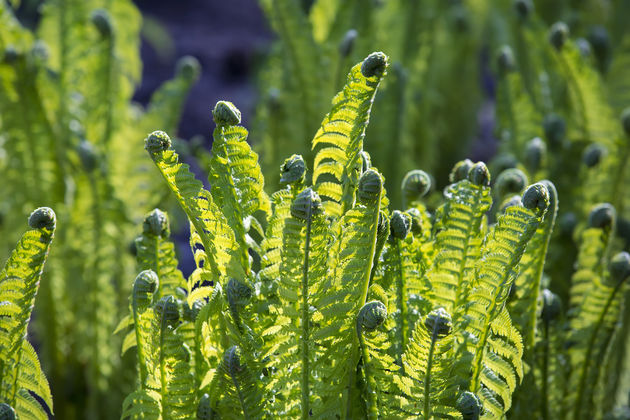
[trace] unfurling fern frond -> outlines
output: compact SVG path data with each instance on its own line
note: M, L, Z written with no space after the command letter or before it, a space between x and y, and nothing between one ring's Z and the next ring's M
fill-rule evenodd
M223 276L239 278L245 277L245 268L242 264L241 253L233 231L228 222L208 191L204 189L202 183L194 178L187 165L179 162L179 156L171 147L171 140L165 132L154 132L147 138L145 147L167 182L168 186L187 215L204 250L205 261L210 266L206 268L216 280Z
M213 135L212 154L209 171L212 197L223 213L233 231L242 253L241 257L243 266L247 267L249 258L245 224L246 220L256 216L264 221L268 216L271 210L269 198L263 190L264 180L258 162L258 156L251 149L247 142L247 130L239 125L241 113L231 102L219 101L212 112L216 126Z
M448 187L446 191L446 201L438 212L441 216L438 223L441 230L437 233L435 248L440 250L427 274L432 289L430 293L434 304L450 311L466 300L471 284L463 280L474 274L475 265L481 254L481 246L483 237L481 229L485 214L491 206L490 190L489 186L490 178L489 172L484 163L477 163L469 169L466 178Z
M191 419L195 410L194 404L195 398L193 377L189 368L190 350L184 344L178 329L180 322L180 307L173 296L166 296L156 303L152 308L148 308L140 315L144 317L144 322L136 323L135 328L140 330L139 335L142 335L142 346L138 346L138 350L143 349L147 375L145 381L140 384L140 388L128 396L123 403L123 412L121 418L137 419L144 418L144 413L150 413L154 416L165 420L186 419Z
M7 418L12 412L11 406L19 418L40 419L48 419L46 412L34 396L38 397L52 412L52 398L47 380L42 371L35 350L26 339L27 331L44 266L54 234L56 223L55 213L49 208L37 208L29 218L29 225L31 229L24 234L0 274L0 401L9 408L2 407Z
M342 91L335 96L332 109L322 123L313 140L313 149L317 153L314 162L313 182L315 191L323 197L326 213L335 217L340 217L354 205L359 178L362 172L361 152L363 151L363 140L376 90L386 72L388 57L384 54L379 52L370 54L361 64L355 65L349 73L347 82Z
M181 272L177 267L174 244L169 241L170 231L168 215L159 209L155 209L146 216L143 225L143 232L135 241L138 265L138 270L153 270L157 275L160 280L158 287L156 296L157 300L167 295L175 295L177 287L186 288L186 283Z
M522 205L514 205L506 208L486 240L481 257L475 271L476 275L463 326L465 331L476 338L466 345L473 349L471 391L478 394L483 402L487 417L492 418L500 417L511 407L511 395L516 387L518 380L523 377L522 358L523 347L521 336L512 324L505 305L513 282L519 271L518 265L529 241L535 233L549 205L549 194L546 185L539 183L531 186L523 194Z
M406 376L400 384L401 391L411 397L404 408L408 415L425 419L440 418L461 418L455 406L456 402L452 396L456 394L457 381L452 375L452 364L457 361L450 360L447 356L453 345L452 323L451 316L442 307L432 311L425 317L424 322L418 322L414 329L413 335L403 355L403 369Z
M222 419L259 419L263 418L264 399L259 382L257 367L253 361L246 358L238 346L233 346L226 350L211 386L212 392L210 405L220 413Z
M273 377L270 385L272 389L280 390L279 403L274 409L278 415L307 418L313 413L316 417L321 409L312 398L316 373L321 368L318 363L321 339L316 336L322 315L314 310L324 295L328 255L326 249L329 231L325 219L320 198L312 189L308 188L297 195L290 208L291 217L285 218L279 277L277 284L278 305L273 305L270 309L276 320L275 324L267 329L263 334L272 337L267 353L271 359L270 367L276 369L277 374Z

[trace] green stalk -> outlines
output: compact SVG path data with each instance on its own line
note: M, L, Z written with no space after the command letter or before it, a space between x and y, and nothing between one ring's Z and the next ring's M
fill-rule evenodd
M430 411L430 393L431 373L433 361L433 357L435 346L438 336L438 328L434 328L432 332L431 339L431 345L429 351L427 362L428 363L424 381L424 420L431 420Z
M307 221L303 269L302 284L302 297L301 320L302 334L301 338L302 350L302 367L301 390L301 415L303 420L308 419L310 410L309 405L309 377L310 373L309 364L309 315L308 292L309 248L310 250L310 238L312 219L312 207L309 206Z
M361 328L359 326L358 334L357 335L361 351L363 362L363 368L366 380L367 408L367 420L378 420L378 409L376 397L376 384L372 374L371 375L370 366L371 360L365 344Z
M400 316L400 322L397 332L397 337L399 341L401 354L406 347L408 340L408 321L407 298L407 286L404 272L403 259L401 253L400 240L395 238L394 248L396 255L399 268L396 281L397 305Z

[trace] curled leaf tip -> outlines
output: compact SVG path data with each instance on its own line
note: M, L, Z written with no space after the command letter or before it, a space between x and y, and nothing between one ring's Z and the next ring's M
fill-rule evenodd
M406 238L409 233L411 229L411 218L408 214L395 210L392 215L390 220L390 224L391 236L396 239L402 240Z
M488 186L490 183L490 173L486 165L482 162L478 162L472 166L468 174L469 181L478 186Z
M171 140L167 133L163 131L153 131L145 140L145 148L149 153L154 154L168 150L172 144Z
M16 419L16 415L15 411L11 406L6 403L0 403L0 420L14 420Z
M592 168L598 165L602 158L606 153L606 148L598 143L593 143L585 149L583 154L582 159L584 163L588 168Z
M552 148L556 148L560 146L564 140L566 132L566 123L563 117L557 114L547 114L544 118L543 122L543 126L545 137L549 144Z
M191 56L184 56L177 61L176 68L176 73L188 80L194 80L198 78L201 70L201 67L199 62L195 57Z
M616 218L616 213L615 209L611 204L607 203L603 203L595 206L589 215L588 222L589 227L598 228L607 228L611 227L614 223Z
M509 168L500 173L495 183L495 187L499 197L503 197L509 194L515 194L519 193L527 186L528 182L527 176L519 169L515 168Z
M557 50L561 50L563 46L568 38L569 34L569 29L567 25L563 22L557 22L552 25L549 34L549 41L553 47L557 49Z
M528 209L535 211L539 215L543 214L549 206L550 202L549 192L544 184L539 182L530 186L523 194L522 199L523 206Z
M497 55L497 67L500 73L503 74L513 71L516 67L514 55L511 47L505 45L499 48Z
M219 126L229 126L238 125L241 121L241 113L234 104L228 101L218 101L212 113L214 122Z
M534 8L534 3L530 0L514 0L514 8L517 15L521 21L526 20L531 14Z
M358 331L364 330L369 332L373 331L383 323L387 316L387 310L384 304L379 301L372 301L365 304L360 310L357 319Z
M252 296L252 289L245 283L238 280L234 278L230 278L226 289L226 293L228 301L231 305L245 306L248 304Z
M283 184L304 183L305 179L305 175L307 168L305 161L301 155L294 154L290 157L286 159L280 167L281 176L280 183Z
M49 229L54 229L56 222L56 217L55 213L51 208L47 207L41 207L34 210L30 215L28 221L29 226L33 229L41 229L45 228L51 230Z
M452 184L458 182L467 178L469 172L473 165L473 161L466 159L456 163L451 171L449 175L449 180Z
M422 219L423 217L419 209L415 208L409 208L405 213L410 217L411 221L411 230L412 234L417 236L422 235L423 231Z
M150 234L164 238L168 238L169 234L170 234L168 216L163 212L159 209L156 208L147 215L144 220L143 225L143 232L146 234Z
M379 173L372 169L365 171L359 180L358 193L358 197L361 202L368 203L372 203L376 201L380 196L382 188L382 179Z
M609 269L612 280L617 283L621 282L627 279L630 275L630 254L627 252L620 252L614 256L611 260Z
M228 349L225 353L223 358L223 362L225 365L227 370L231 376L233 376L238 373L242 370L241 359L241 351L238 346L234 345Z
M384 73L387 67L388 63L388 57L382 52L373 52L364 59L361 66L361 72L363 76L367 78L376 76L377 77L381 77Z
M362 165L362 173L363 173L372 167L371 157L369 153L366 151L361 151L360 154Z
M417 169L407 173L403 179L401 186L402 191L406 199L410 202L418 199L427 194L431 187L431 179L427 173L421 170Z
M527 143L525 153L525 162L527 167L530 171L535 172L541 167L545 158L547 151L547 147L544 141L540 137L535 137Z
M162 320L162 324L174 327L178 323L180 319L180 315L179 306L177 300L172 296L165 296L156 303L155 308L158 317Z
M151 270L144 270L138 274L134 281L132 294L134 307L141 308L146 308L151 304L152 296L158 288L159 282L157 274Z
M432 334L435 334L436 338L441 338L446 336L451 333L452 327L452 322L451 315L442 308L437 308L429 313L426 317L424 323L425 328Z
M346 57L349 56L353 49L358 33L355 29L349 29L345 34L339 46L339 52L342 57Z
M307 220L311 216L315 216L321 214L323 210L321 199L318 194L309 187L304 190L299 194L291 205L290 211L292 216L301 220Z
M562 309L562 305L559 296L547 289L542 290L542 298L543 306L541 314L542 319L546 322L554 321L561 313Z
M113 31L113 27L110 15L105 9L95 9L91 14L90 19L92 23L96 28L99 32L102 37L109 37Z
M481 401L477 395L469 391L464 391L458 398L456 402L456 406L457 410L461 413L464 420L478 420L483 412L483 406Z
M384 211L380 211L379 216L377 228L377 237L386 239L390 234L390 220Z

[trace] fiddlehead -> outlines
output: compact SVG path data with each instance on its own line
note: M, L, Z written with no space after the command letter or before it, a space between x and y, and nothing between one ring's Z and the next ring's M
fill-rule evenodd
M9 405L5 403L0 403L0 420L16 420L16 414L14 409Z
M281 176L280 181L281 184L289 184L298 186L303 184L305 181L305 176L307 169L306 163L301 155L295 154L288 158L287 158L281 166L280 169Z
M503 198L510 194L520 194L528 184L527 176L520 170L516 168L510 168L500 173L495 182L494 188L498 197Z
M234 278L230 278L226 288L226 295L231 315L235 324L241 333L243 332L243 327L240 314L243 309L247 306L252 296L252 289L246 284Z
M409 204L420 199L422 197L427 194L431 187L431 180L428 174L421 170L413 170L408 172L403 179L401 187L403 198L403 209L407 208Z
M457 410L461 413L463 420L478 420L484 411L482 402L477 395L469 391L464 391L459 397L457 401L456 406Z

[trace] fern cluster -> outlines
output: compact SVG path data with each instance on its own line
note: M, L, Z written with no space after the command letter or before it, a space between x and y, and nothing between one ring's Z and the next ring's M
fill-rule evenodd
M592 241L584 241L583 267L597 272L584 275L579 265L573 281L574 308L562 311L557 296L543 288L543 267L558 208L557 192L550 180L528 185L522 173L502 175L493 194L490 172L482 162L460 161L453 170L441 204L431 209L423 199L430 188L430 177L419 169L408 174L401 186L407 209L390 211L382 177L362 145L375 93L387 72L388 57L375 52L353 67L313 140L313 183L308 187L307 162L299 155L290 156L281 166L282 189L268 197L261 187L261 169L240 124L240 112L229 102L219 102L212 113L217 127L211 156L210 192L188 171L164 131L150 134L145 147L190 221L196 269L186 281L176 270L173 258L161 254L168 229L162 212L156 210L147 217L139 243L158 240L147 264L146 255L137 260L142 271L134 282L130 315L120 326L129 329L123 351L136 346L138 387L125 401L122 418L142 418L144 412L155 418L383 418L526 418L532 410L542 417L592 418L603 413L605 394L594 392L603 385L615 328L620 316L621 290L630 268L626 252L613 257L591 248ZM588 235L603 233L602 247L614 236L614 209L608 204L594 210ZM571 331L573 347L560 346L565 330ZM161 289L162 275L170 287ZM597 265L590 255L599 254Z
M157 125L173 131L176 127L181 105L198 72L198 65L194 59L182 59L175 76L156 92L146 110L131 102L132 94L140 79L139 38L141 18L131 1L54 0L43 3L39 25L32 31L22 26L15 15L16 6L4 0L0 3L0 171L3 181L0 187L1 246L5 255L18 238L24 210L46 204L55 209L60 227L47 271L49 281L43 282L34 328L41 343L42 363L50 376L58 418L110 418L118 412L110 407L112 401L122 400L124 393L113 391L117 373L124 366L118 355L119 343L111 336L129 291L125 278L133 274L133 258L127 246L133 238L135 223L141 220L146 209L156 205L168 205L160 183L155 181L157 172L144 158L141 144L130 140L140 139Z

